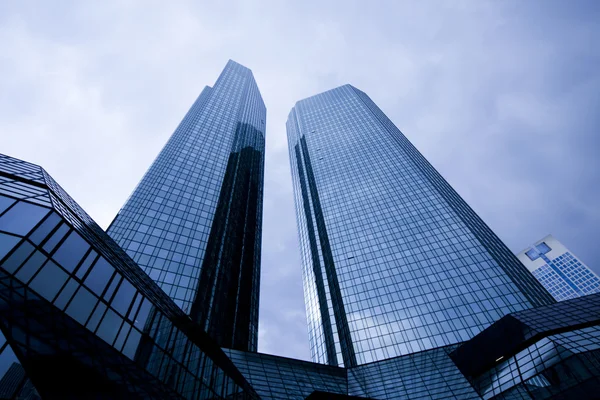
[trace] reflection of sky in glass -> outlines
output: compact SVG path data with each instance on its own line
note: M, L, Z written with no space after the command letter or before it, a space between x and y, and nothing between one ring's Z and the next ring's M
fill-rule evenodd
M217 330L213 337L225 340L223 346L256 349L258 330L258 289L262 211L262 193L265 135L266 109L251 70L230 60L212 88L206 86L107 231L138 264L184 311L200 321L207 331ZM252 343L240 347L223 338L232 336L220 321L209 326L213 318L209 314L226 315L225 319L234 321L242 328L233 328L236 332L247 331L235 340ZM250 304L247 310L228 312L220 308L226 301L216 297L226 292L224 298L235 292L244 298L237 303ZM238 290L237 276L250 287ZM235 277L219 278L230 271ZM209 293L209 298L197 297L202 295Z
M335 269L347 322L332 316L330 324L346 324L350 335L339 337L340 326L333 329L336 348L345 341L351 342L359 364L467 340L504 314L529 307L536 294L524 294L522 288L538 282L527 281L518 287L508 276L509 272L520 277L526 273L518 262L502 269L472 227L479 222L465 221L471 216L458 212L465 202L453 204L438 184L434 184L401 140L402 135L365 94L347 85L298 102L290 114L287 125L305 282L305 293L313 360L323 362L327 340L318 309L319 291L314 279L315 261L312 252L317 250L320 270ZM314 241L320 246L312 246L307 211L314 226L320 218L326 229L314 229ZM333 259L329 266L322 256L324 239L328 242ZM330 296L337 290L329 285L325 292L328 307L335 315ZM490 231L484 240L501 242ZM303 153L294 150L304 142L308 151ZM346 366L352 356L349 351L343 359ZM310 187L311 171L314 176L315 187Z
M47 370L49 365L64 363L64 369L88 368L91 377L95 373L106 374L107 365L124 365L118 374L106 375L107 381L113 380L124 391L135 390L143 397L171 398L195 387L199 390L214 391L214 395L226 397L242 389L225 370L231 371L227 358L219 356L218 346L207 338L171 300L48 175L44 174L45 183L32 185L29 171L44 172L38 167L0 154L0 204L12 204L0 211L0 274L3 281L3 297L2 328L7 337L0 335L0 370L19 372L18 367L13 368L16 354L32 376L39 376L41 368L47 379L35 381L49 397L66 388L62 379L73 375ZM76 390L84 397L89 397L70 381L65 390ZM218 382L205 381L203 375L220 377ZM171 371L168 379L159 373L161 368ZM73 357L68 362L63 358L66 350ZM204 352L209 346L213 359ZM131 378L135 376L145 376L142 380ZM11 223L15 221L23 220L23 224ZM87 390L96 391L92 384Z

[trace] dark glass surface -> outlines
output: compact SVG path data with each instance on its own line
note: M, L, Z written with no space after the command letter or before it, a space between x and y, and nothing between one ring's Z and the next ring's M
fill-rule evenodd
M37 167L0 155L0 199L6 197L17 201L11 209L28 211L29 207L15 207L26 200L11 196L17 193L37 193L36 201L44 202L51 197L59 220L50 223L39 218L40 227L33 230L28 227L32 221L23 217L26 228L19 228L11 219L0 225L0 242L4 245L0 260L0 330L7 336L0 348L0 372L15 360L22 364L31 381L22 382L22 394L33 395L37 387L44 398L190 398L257 398L252 389L217 345L118 247L52 179ZM4 191L2 178L11 178L10 191ZM32 182L30 172L20 175L18 171L38 171L34 176L41 178ZM160 321L160 329L152 330L152 321ZM7 389L12 390L7 378L4 382ZM205 381L204 376L215 377Z
M258 330L258 293L259 289L266 109L251 71L230 60L213 87L204 89L108 229L108 233L183 310L202 325L221 345L242 349L256 349Z

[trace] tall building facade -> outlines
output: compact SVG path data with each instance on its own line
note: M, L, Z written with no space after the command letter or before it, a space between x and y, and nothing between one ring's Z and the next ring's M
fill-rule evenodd
M435 348L353 367L339 367L232 349L222 349L79 207L44 170L35 165L0 155L0 372L3 396L21 399L204 399L430 399L449 398L472 399L512 399L589 398L600 392L600 293L512 313L503 317L468 341ZM29 378L23 382L18 364Z
M552 235L548 235L517 255L519 259L557 301L565 300L594 293L600 293L600 278L584 263Z
M216 343L194 322L173 301L68 195L43 169L38 166L0 154L0 374L3 393L19 393L17 398L34 400L40 397L46 399L258 399L256 393ZM6 372L13 363L21 364L29 380L15 385L17 366L6 378Z
M263 185L266 109L251 70L230 60L213 87L205 87L171 137L106 231L160 287L222 346L244 350L256 350L257 344Z
M287 130L303 268L304 286L312 359L317 362L349 367L466 341L506 314L529 308L554 303L553 299L500 240L416 149L366 94L348 84L298 102L288 116Z

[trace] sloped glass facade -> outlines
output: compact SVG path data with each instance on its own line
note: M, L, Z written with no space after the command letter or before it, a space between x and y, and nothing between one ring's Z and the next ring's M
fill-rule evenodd
M468 341L347 368L335 367L269 355L231 350L224 350L239 370L263 399L448 399L595 399L600 388L600 293L564 302L508 314Z
M555 302L552 298L505 246L369 98L366 94L348 84L298 102L289 115L287 129L303 267L305 295L312 359L317 362L349 367L460 342L467 340L507 313Z
M69 197L42 168L0 154L0 331L0 372L9 362L21 364L35 389L23 384L22 390L38 391L42 398L95 398L99 399L130 398L134 399L169 398L203 399L214 398L258 398L255 392L214 341L176 305L94 221Z
M223 346L255 351L257 344L263 187L266 109L251 70L230 60L213 87L206 87L202 92L110 226L107 232L173 300Z

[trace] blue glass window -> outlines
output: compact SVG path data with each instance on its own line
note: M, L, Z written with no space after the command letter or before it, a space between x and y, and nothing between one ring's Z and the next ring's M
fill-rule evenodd
M90 271L84 283L94 292L100 297L109 281L115 270L103 257L100 257L94 265Z
M89 247L88 243L76 232L72 231L66 239L56 251L52 257L64 268L70 272L72 272L81 260L84 254L88 251Z
M77 278L83 279L83 278L87 272L90 266L94 261L97 255L97 254L93 249L87 256L78 269L76 273Z
M23 242L13 253L3 264L2 267L9 272L13 272L17 270L17 269L29 255L33 252L34 248L32 245L27 242Z
M0 214L1 214L9 207L15 202L15 200L11 198L4 196L0 195Z
M129 281L124 278L111 304L113 308L119 312L120 314L125 315L130 306L136 291Z
M47 217L44 221L29 237L32 242L39 245L56 226L61 220L59 216L53 212Z
M137 315L135 319L134 323L138 328L143 329L147 319L150 311L152 307L152 304L148 299L144 298L143 302Z
M48 214L49 209L21 201L10 208L0 219L0 229L12 233L19 235L26 235L33 227L39 223L44 216Z
M0 259L1 259L13 249L20 239L14 236L12 236L5 234L0 233Z
M66 224L62 223L60 227L58 229L47 241L42 248L48 252L51 252L54 248L67 233L69 231L69 227Z
M123 349L124 354L131 359L134 359L135 354L139 344L141 337L141 333L135 328L131 330L131 331Z
M54 262L50 261L45 264L45 265L32 281L30 285L36 292L49 301L52 301L68 278L68 275L59 267Z
M80 287L75 296L70 303L65 312L83 325L85 324L97 302L96 297L89 291L83 287Z
M108 307L104 304L105 303L99 302L90 319L87 324L88 329L92 330L90 331L95 331L103 315L107 308Z
M537 249L536 248L532 248L525 253L530 260L533 261L537 260L540 256L540 255Z
M118 332L121 325L122 319L115 312L110 309L108 309L97 331L97 335L106 341L107 343L112 344Z
M545 254L551 251L551 249L544 241L536 246L536 248L540 254Z
M58 297L54 303L55 306L62 310L66 305L73 295L76 289L81 285L76 281L74 279L70 279L67 284L63 289Z

